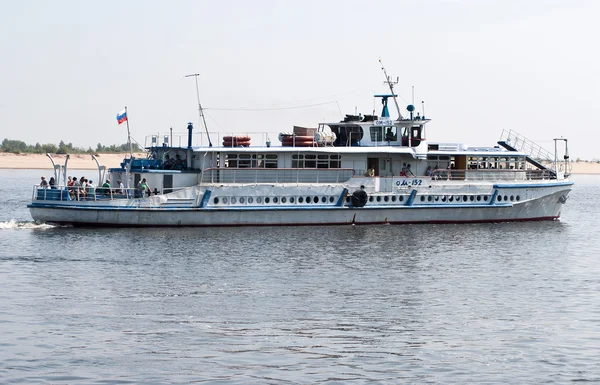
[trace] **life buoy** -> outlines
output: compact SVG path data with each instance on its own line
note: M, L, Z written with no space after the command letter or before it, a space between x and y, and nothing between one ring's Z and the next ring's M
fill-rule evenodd
M356 207L361 207L365 206L368 200L368 195L365 190L360 189L355 191L354 191L351 196L351 201L353 206Z
M226 147L246 147L250 146L251 137L247 136L224 136L223 139L223 146Z

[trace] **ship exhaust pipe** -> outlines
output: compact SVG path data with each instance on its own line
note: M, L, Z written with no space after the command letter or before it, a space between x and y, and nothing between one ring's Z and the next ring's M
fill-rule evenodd
M188 131L188 148L192 148L192 136L193 126L192 122L189 122L187 127Z

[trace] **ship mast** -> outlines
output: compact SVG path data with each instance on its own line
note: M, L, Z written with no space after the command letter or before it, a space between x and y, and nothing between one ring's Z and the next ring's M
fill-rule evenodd
M400 111L400 109L393 89L394 85L398 84L399 80L399 76L395 82L394 83L391 79L383 65L383 64L380 58L379 59L378 58L379 62L380 63L386 79L384 83L388 85L390 89L391 95L393 97L394 103L396 107L398 115L398 120L400 120L404 119Z

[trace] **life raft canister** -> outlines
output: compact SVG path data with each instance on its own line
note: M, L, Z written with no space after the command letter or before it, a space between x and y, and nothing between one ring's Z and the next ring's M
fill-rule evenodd
M355 207L364 207L368 200L368 195L364 190L360 189L353 192L351 198L352 205Z

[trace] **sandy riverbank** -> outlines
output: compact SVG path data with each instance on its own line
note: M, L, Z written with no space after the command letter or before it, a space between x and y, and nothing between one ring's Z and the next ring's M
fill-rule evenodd
M22 154L0 153L0 169L47 169L52 170L52 166L49 158L44 155L38 154ZM96 164L91 155L85 154L74 154L69 157L68 168L73 170L82 169L96 169ZM600 174L600 163L592 162L572 162L572 174ZM108 168L118 167L126 154L98 154L97 158L100 163ZM56 164L64 164L65 160L65 155L53 155ZM145 158L145 153L138 153L133 156L140 158Z
M0 153L0 169L47 169L52 170L52 164L50 160L46 155L38 154L22 154ZM67 165L68 169L76 170L83 169L97 169L96 163L89 154L71 154ZM125 154L97 154L96 156L100 164L109 168L118 167L123 160ZM66 155L52 155L56 164L64 165ZM145 153L134 154L135 157L146 158Z

